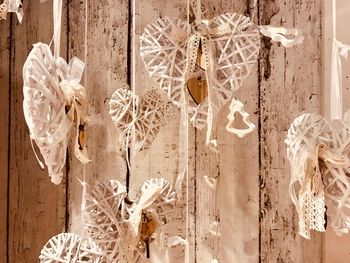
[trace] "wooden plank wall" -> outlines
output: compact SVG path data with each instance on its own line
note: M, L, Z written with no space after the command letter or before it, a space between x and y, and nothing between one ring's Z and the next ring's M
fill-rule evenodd
M66 193L64 183L57 187L50 182L46 171L41 171L31 147L28 130L24 118L22 105L23 97L23 81L22 70L24 62L34 43L39 42L50 42L52 35L52 10L50 1L40 4L40 1L25 1L24 6L25 15L22 24L19 24L14 16L10 19L0 22L1 26L1 106L3 110L1 114L1 142L1 168L1 200L6 194L7 208L1 203L1 224L7 224L6 232L1 227L1 245L0 262L37 262L41 248L51 236L65 229ZM64 36L62 40L66 44Z
M322 262L322 235L315 235L311 241L304 241L297 234L297 220L295 210L287 194L289 179L289 164L286 158L283 140L292 120L303 111L319 112L321 103L321 49L322 9L320 1L263 1L259 0L219 1L201 0L208 8L210 17L226 12L236 12L250 15L255 23L302 27L306 37L304 44L287 50L282 46L263 38L259 62L245 84L236 94L244 103L258 129L241 140L225 130L228 111L227 105L221 111L215 132L218 138L219 154L215 154L204 146L205 132L191 128L189 132L189 194L191 262L209 262L213 257L224 263L243 262ZM78 233L83 232L80 215L81 193L82 188L76 177L91 183L95 180L118 179L125 182L126 167L117 140L116 132L108 115L109 99L115 90L122 84L135 82L137 94L142 95L145 89L156 85L147 77L137 51L139 46L132 47L132 43L137 43L145 25L160 17L173 16L185 19L187 0L160 1L148 0L136 1L136 17L132 17L132 8L130 0L102 1L65 1L63 24L63 54L70 58L74 55L86 60L86 78L84 82L89 100L88 150L92 162L84 167L69 153L66 166L67 182L58 187L52 185L46 172L40 171L31 149L28 131L23 119L22 104L22 66L32 44L38 41L49 42L52 35L52 2L24 1L25 18L20 26L14 18L0 22L0 70L0 106L4 113L0 115L1 178L0 191L0 262L36 262L40 249L49 237L66 229ZM178 165L179 114L176 108L170 108L167 124L163 127L151 148L146 153L140 153L132 160L134 167L131 176L131 189L137 189L149 177L164 177L171 182L176 178ZM173 230L185 234L184 214L179 213ZM205 175L219 179L216 191L211 190L203 179ZM207 234L215 221L219 222L219 237ZM175 249L171 262L183 262L183 252ZM131 51L136 50L136 65L132 64ZM87 22L87 35L85 35L85 18ZM134 35L132 30L134 22L136 30ZM131 78L135 68L136 78Z

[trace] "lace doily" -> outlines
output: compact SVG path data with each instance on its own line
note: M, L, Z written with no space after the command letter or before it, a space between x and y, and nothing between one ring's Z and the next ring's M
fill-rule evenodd
M119 88L114 93L110 101L110 113L112 120L119 132L121 144L126 148L130 145L134 146L136 151L144 150L149 148L158 133L160 128L164 123L164 119L166 112L166 102L161 95L160 91L156 89L151 89L146 92L141 99L135 94L127 88ZM134 138L134 142L130 141Z
M85 90L79 83L84 69L84 63L75 57L67 64L62 58L54 59L48 45L41 43L35 44L26 61L23 68L23 74L24 82L23 91L24 95L23 108L26 122L30 131L30 138L36 142L47 166L51 181L56 184L60 183L63 175L62 171L66 158L66 152L71 130L74 124L76 125L75 150L76 157L83 163L89 162L83 140L84 130L86 120L85 113L87 104ZM43 169L43 163L39 162Z
M84 207L83 214L86 221L86 227L89 235L103 250L107 255L109 262L137 262L138 259L146 256L148 247L147 246L151 241L158 240L159 247L163 243L160 239L164 236L161 229L169 222L176 198L175 192L167 181L162 178L157 179L148 179L143 185L136 200L132 202L126 200L126 188L119 182L114 180L97 184L91 189L87 190L86 201Z
M329 216L333 229L338 233L347 233L350 228L350 215L348 210L350 199L350 177L346 176L350 173L350 163L349 159L350 143L349 122L345 121L335 121L328 123L321 115L308 113L302 115L295 119L288 131L287 139L285 141L287 145L287 156L291 163L291 179L289 191L292 200L296 207L299 217L299 234L306 238L310 239L310 230L325 231L325 225L326 203L327 205L327 215Z
M68 263L80 263L84 262L95 263L107 263L106 259L100 248L90 239L82 238L75 234L71 233L61 233L51 238L46 244L41 251L39 258L40 262L45 263L53 262Z

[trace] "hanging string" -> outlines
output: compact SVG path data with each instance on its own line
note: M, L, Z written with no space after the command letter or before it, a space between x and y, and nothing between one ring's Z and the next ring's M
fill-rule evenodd
M53 37L54 49L54 57L56 60L59 56L60 58L60 50L61 42L60 44L61 38L61 30L62 10L62 0L54 0L53 5L54 26L54 33Z
M136 15L136 0L132 0L132 17L131 21L132 25L132 57L131 61L132 65L132 71L131 84L132 94L136 94L136 37L135 39L136 33L136 25L135 21ZM134 175L135 167L134 157L135 155L135 148L136 136L135 125L132 125L131 132L132 137L131 142L131 150L129 149L127 158L129 158L131 165L127 181L130 182L130 178L133 173ZM133 121L135 121L137 116L136 117L137 98L136 96L132 96L132 117Z
M84 32L84 60L85 64L84 81L84 86L87 90L87 83L88 85L87 78L87 72L88 66L87 68L88 62L87 64L88 50L88 12L89 4L88 0L85 0L85 11ZM81 212L81 222L82 220L81 229L82 227L81 232L84 237L85 235L85 229L84 227L85 223L84 212L85 208L87 187L86 176L86 165L84 162L83 167L83 180L81 183L83 188L82 191Z

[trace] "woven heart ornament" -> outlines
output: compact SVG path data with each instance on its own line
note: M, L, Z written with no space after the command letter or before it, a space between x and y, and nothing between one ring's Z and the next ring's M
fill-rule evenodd
M61 58L54 58L48 45L41 43L35 44L26 61L23 68L23 77L24 81L23 92L24 94L23 107L25 119L29 129L31 141L35 141L40 150L48 169L49 175L53 183L60 184L62 177L62 169L65 163L67 146L70 136L71 129L75 124L76 128L75 146L74 147L76 157L84 164L89 162L84 144L84 130L86 119L85 115L87 103L84 87L79 84L84 68L84 63L75 57L68 64ZM43 169L43 163L39 162Z
M126 196L127 195L125 186L118 181L114 180L100 183L87 191L83 213L86 224L87 231L90 236L103 250L107 255L109 262L135 262L146 255L148 244L156 238L160 238L163 226L169 222L171 213L175 202L175 193L169 183L162 178L157 179L150 179L145 182L142 187L137 198L134 202L127 201Z
M151 89L146 92L141 99L135 94L127 88L118 88L112 96L110 102L110 114L113 122L119 132L120 143L127 149L129 145L133 145L136 151L144 150L149 148L159 131L161 126L164 124L164 119L166 112L166 102L163 98L159 90L155 89ZM132 142L133 137L134 139L133 144Z
M310 238L310 230L325 231L326 217L326 204L327 206L327 214L330 219L333 229L338 233L345 233L350 229L349 218L350 214L348 210L350 199L350 178L348 177L350 166L349 156L350 146L350 142L349 123L342 121L335 121L328 123L322 116L315 114L303 114L294 120L290 128L286 139L287 149L287 156L291 163L291 179L289 191L292 200L296 206L299 217L299 231L300 235L308 239Z
M227 13L210 20L204 20L200 25L194 26L185 21L175 18L164 17L157 20L146 27L142 36L140 52L145 65L146 70L159 84L173 103L182 108L185 102L182 92L191 80L205 80L208 96L198 104L190 97L188 107L192 123L195 127L202 128L207 124L209 129L213 117L232 96L234 91L240 88L245 77L249 75L253 66L257 60L260 44L260 34L248 17L233 13Z
M39 257L40 263L51 263L55 262L66 263L80 263L84 262L95 263L106 263L108 262L105 257L101 250L91 239L83 238L75 234L71 233L61 233L51 238L43 248Z

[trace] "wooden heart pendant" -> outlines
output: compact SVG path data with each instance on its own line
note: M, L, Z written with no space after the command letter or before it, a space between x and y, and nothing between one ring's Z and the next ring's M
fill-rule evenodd
M197 74L199 75L193 77L189 79L187 83L187 87L188 91L192 98L198 106L208 95L208 87L207 82L205 78L205 74ZM201 46L201 42L200 44L197 53L196 67L199 68L200 73L201 73L206 70L204 62L202 49Z

